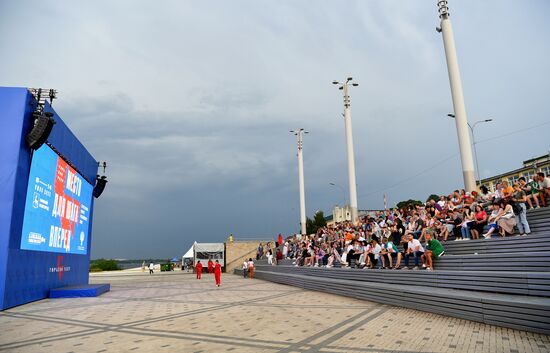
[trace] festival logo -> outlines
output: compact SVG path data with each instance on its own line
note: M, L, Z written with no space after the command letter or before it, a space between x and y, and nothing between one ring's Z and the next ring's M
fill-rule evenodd
M63 280L63 276L64 272L68 272L72 269L71 268L70 266L64 266L63 261L65 256L59 255L57 257L57 266L49 268L49 272L52 273L57 273L59 281Z

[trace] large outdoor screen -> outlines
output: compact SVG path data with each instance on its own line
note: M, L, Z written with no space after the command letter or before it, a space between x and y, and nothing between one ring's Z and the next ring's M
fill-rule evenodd
M87 254L87 249L90 211L93 187L50 147L45 144L33 153L26 199L21 244L21 249L62 253Z

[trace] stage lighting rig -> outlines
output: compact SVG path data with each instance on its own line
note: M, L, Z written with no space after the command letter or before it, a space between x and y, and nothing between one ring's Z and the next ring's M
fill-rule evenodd
M53 113L44 110L46 100L49 98L51 106L53 101L57 96L57 91L53 89L29 88L29 91L35 99L37 104L35 109L32 114L33 124L31 131L27 134L26 139L28 146L32 149L36 150L44 143L45 143L51 132L55 123L53 117Z
M108 183L107 178L105 175L101 176L98 173L96 180L96 184L94 187L93 191L93 195L96 199L97 198L101 195L105 188L107 181ZM105 174L107 166L107 162L105 161L101 161L103 162L98 162L98 167L102 167L103 169L103 173Z
M98 167L103 167L103 173L105 174L107 166L107 162L105 161L101 162L98 162Z
M103 192L108 181L105 179L108 177L104 176L97 175L96 182L96 184L93 190L93 196L96 198L98 198Z

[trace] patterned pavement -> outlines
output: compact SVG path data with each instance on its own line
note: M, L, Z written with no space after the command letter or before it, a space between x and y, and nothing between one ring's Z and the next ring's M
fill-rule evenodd
M277 352L476 352L514 353L525 352L550 352L550 336L536 334L492 326L469 321L301 289L259 280L244 279L238 276L223 274L221 288L215 287L213 275L203 275L202 281L197 281L192 274L178 272L150 274L122 271L117 273L104 273L91 275L91 283L111 283L111 291L97 298L43 300L0 312L0 352L53 352L57 353L84 352Z

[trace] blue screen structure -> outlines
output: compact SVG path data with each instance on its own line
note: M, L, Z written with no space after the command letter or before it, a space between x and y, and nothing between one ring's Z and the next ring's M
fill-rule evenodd
M93 187L61 157L47 145L45 144L33 153L26 198L21 241L21 249L26 250L76 254L87 254L90 211Z

